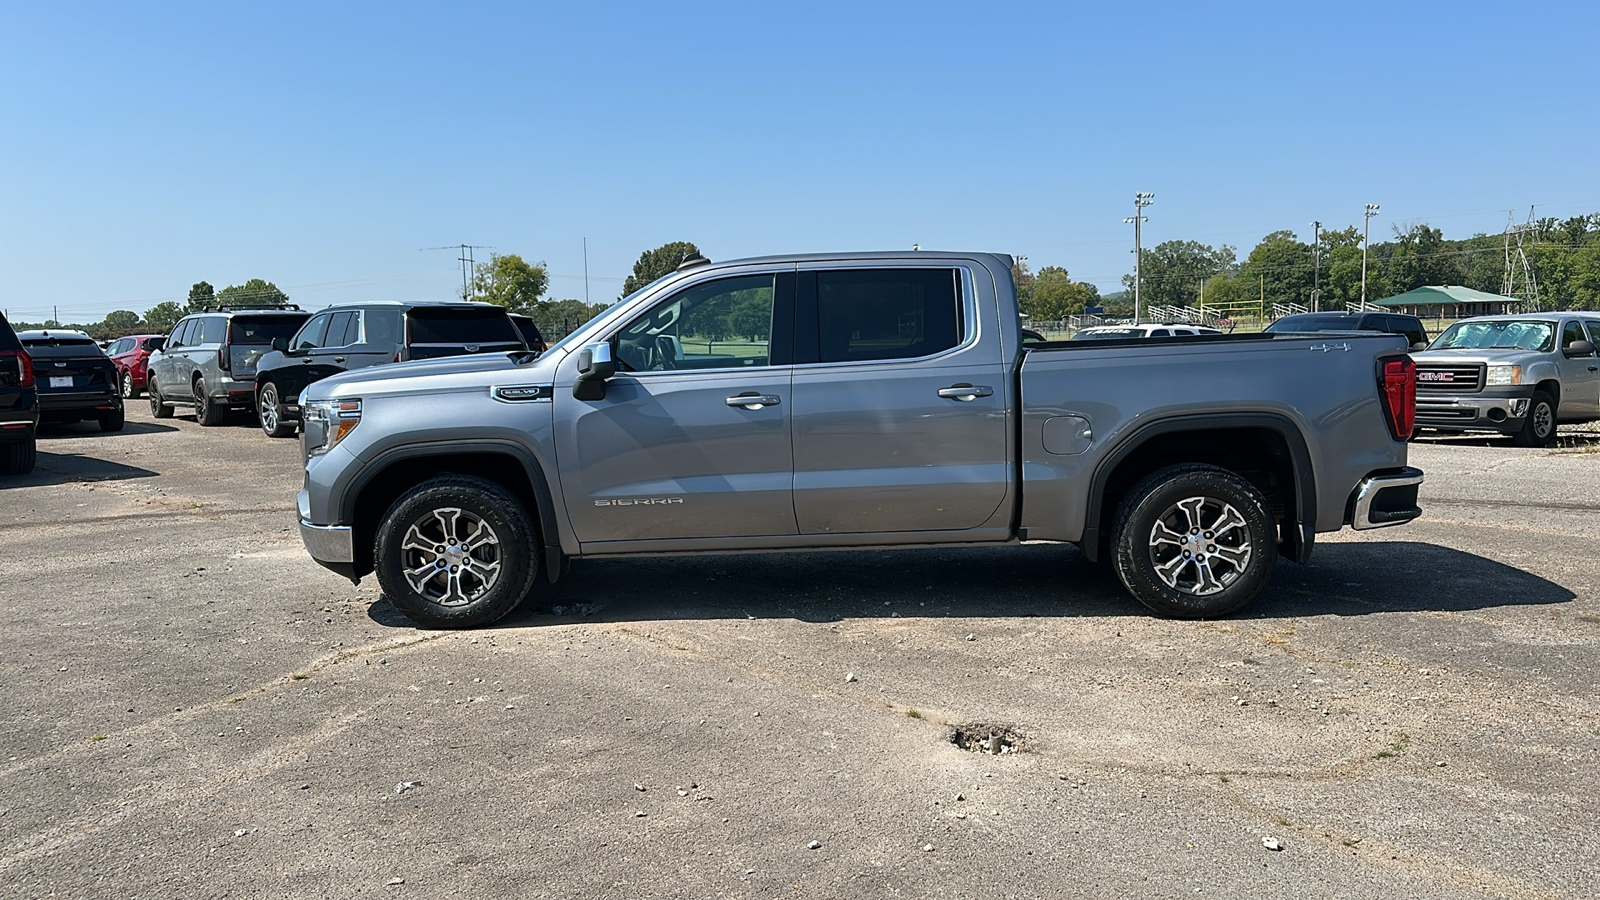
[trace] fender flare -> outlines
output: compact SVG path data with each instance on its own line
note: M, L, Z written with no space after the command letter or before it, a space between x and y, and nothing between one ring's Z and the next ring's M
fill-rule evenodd
M384 450L362 465L354 478L345 486L340 499L340 522L355 522L356 500L379 474L393 464L408 459L478 453L510 456L521 464L535 495L547 579L553 584L562 572L564 559L552 492L541 464L531 450L515 441L495 439L476 439L424 442L404 444Z
M1103 507L1106 489L1111 475L1121 463L1151 439L1174 432L1255 429L1269 430L1284 438L1293 467L1296 529L1291 537L1290 556L1297 562L1304 563L1309 557L1314 539L1317 508L1315 475L1308 446L1302 433L1292 420L1281 414L1268 412L1246 413L1173 415L1146 423L1129 434L1098 462L1092 476L1080 549L1093 562L1099 557Z

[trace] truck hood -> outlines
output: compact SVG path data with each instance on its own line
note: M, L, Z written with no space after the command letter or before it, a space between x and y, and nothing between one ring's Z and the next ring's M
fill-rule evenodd
M1414 352L1410 355L1419 366L1431 364L1462 365L1467 364L1526 364L1546 355L1540 352L1514 348L1507 349L1472 349L1425 351Z
M374 366L338 374L315 382L307 390L305 395L308 400L356 398L366 396L484 390L493 386L550 384L558 361L559 354L546 354L528 363L518 365L514 360L519 354L502 353L479 356L457 356Z

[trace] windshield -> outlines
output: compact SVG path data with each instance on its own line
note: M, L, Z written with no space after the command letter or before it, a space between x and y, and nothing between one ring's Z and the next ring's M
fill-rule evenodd
M1435 339L1428 350L1493 349L1517 349L1544 352L1554 347L1555 323L1533 320L1490 320L1461 322L1454 325Z
M1355 317L1339 314L1297 314L1284 317L1267 326L1263 331L1276 333L1291 332L1317 332L1324 331L1359 330L1358 325L1359 320Z
M1108 340L1140 338L1144 336L1143 330L1130 328L1120 328L1116 329L1092 330L1081 331L1073 337L1073 340Z

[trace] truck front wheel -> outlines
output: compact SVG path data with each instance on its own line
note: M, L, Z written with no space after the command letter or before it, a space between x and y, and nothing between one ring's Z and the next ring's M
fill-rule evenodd
M1136 484L1121 502L1113 525L1112 556L1119 579L1134 597L1160 614L1181 618L1207 618L1225 615L1245 606L1263 588L1275 565L1277 554L1275 531L1264 496L1249 482L1224 468L1189 463L1157 470Z
M375 572L385 595L413 621L424 628L466 628L489 624L513 610L529 590L537 572L536 539L528 512L517 498L495 482L476 477L446 474L417 485L399 497L381 519L374 544Z

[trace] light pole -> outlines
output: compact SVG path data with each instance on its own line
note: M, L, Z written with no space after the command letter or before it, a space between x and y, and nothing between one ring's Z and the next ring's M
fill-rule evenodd
M1363 240L1362 277L1360 301L1364 310L1367 299L1367 253L1369 240L1370 218L1379 215L1379 204L1365 204Z
M1123 219L1125 223L1135 224L1135 295L1134 324L1139 324L1141 317L1141 267L1142 259L1141 236L1141 224L1148 219L1142 215L1142 210L1152 204L1154 194L1149 192L1137 192L1135 196L1135 216Z
M1314 233L1313 249L1314 261L1314 287L1312 295L1312 312L1318 312L1320 308L1320 229L1321 225L1320 221L1313 221Z

